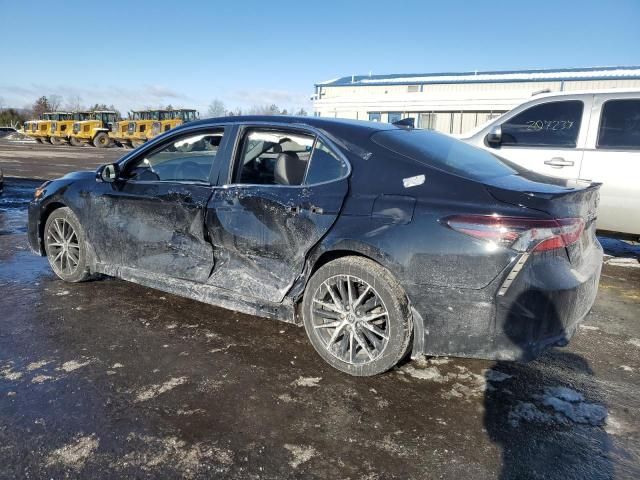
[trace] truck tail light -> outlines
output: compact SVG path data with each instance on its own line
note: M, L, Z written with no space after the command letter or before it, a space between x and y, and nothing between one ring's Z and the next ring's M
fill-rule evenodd
M580 218L544 219L535 219L494 215L456 215L443 219L447 226L459 232L485 241L494 246L506 247L520 252L545 251L568 247L579 239L584 229L584 221Z

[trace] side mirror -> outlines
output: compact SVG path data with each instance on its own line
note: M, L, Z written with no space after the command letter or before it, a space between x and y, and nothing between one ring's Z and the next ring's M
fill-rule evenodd
M500 125L494 125L490 130L486 137L487 143L491 146L497 146L501 144L502 138L502 130Z
M96 172L96 182L112 183L116 181L119 175L119 168L118 164L110 164L104 165L98 168Z

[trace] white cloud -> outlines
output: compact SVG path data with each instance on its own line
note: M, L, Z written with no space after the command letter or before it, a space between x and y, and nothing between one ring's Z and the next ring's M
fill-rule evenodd
M74 86L37 84L33 84L20 86L16 85L6 85L0 86L5 106L30 107L38 97L43 95L47 96L55 94L63 96L63 105L75 97L80 97L82 103L86 105L98 103L113 104L123 112L133 109L169 104L184 106L190 106L195 100L187 95L162 85L145 85L135 88L128 88L113 86L79 87Z

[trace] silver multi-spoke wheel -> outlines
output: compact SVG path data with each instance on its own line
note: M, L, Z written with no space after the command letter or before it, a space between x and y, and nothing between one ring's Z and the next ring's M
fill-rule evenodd
M380 296L372 286L362 279L352 275L335 275L325 280L313 294L311 315L312 325L327 351L340 360L353 365L367 364L379 358L384 352L389 340L389 313Z
M56 273L60 273L66 275L73 275L78 268L80 260L80 244L77 232L69 222L64 218L55 218L49 223L45 237L47 255Z

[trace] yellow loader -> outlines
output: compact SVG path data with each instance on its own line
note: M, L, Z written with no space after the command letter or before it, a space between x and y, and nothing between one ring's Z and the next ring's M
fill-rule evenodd
M73 146L81 146L87 144L91 144L98 148L105 148L111 145L112 141L109 136L109 132L112 128L113 124L117 121L117 113L114 111L96 111L90 112L88 120L74 122L72 131L69 137L69 143Z
M50 130L51 130L50 142L55 145L60 145L68 142L75 122L89 120L91 112L85 112L73 112L70 118L52 121Z
M171 129L175 128L185 123L193 121L197 119L196 111L191 109L175 109L168 112L160 112L160 120L152 125L151 133L148 137L148 139L152 138Z
M132 112L134 113L129 115L129 119L125 120L125 119L117 121L113 123L109 136L112 142L125 148L132 148L131 140L129 132L129 125L135 117L136 112Z
M37 122L35 131L32 130L31 136L41 143L51 143L52 131L51 129L53 122L70 119L72 114L67 112L45 112L42 116L41 120Z
M158 131L160 128L160 119L168 119L168 117L170 112L166 110L148 110L144 111L136 111L132 112L132 121L129 122L127 134L132 146L135 148L141 145L154 136L155 136L152 131L155 123Z

